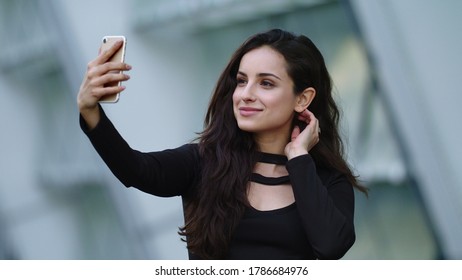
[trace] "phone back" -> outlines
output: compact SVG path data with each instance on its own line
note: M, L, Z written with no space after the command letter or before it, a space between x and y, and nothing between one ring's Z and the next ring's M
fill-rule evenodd
M126 39L124 36L105 36L102 40L101 48L101 52L103 52L111 47L115 42L122 40L123 44L119 50L107 61L116 62L124 62L125 57ZM104 97L100 99L100 102L110 103L114 103L118 101L120 96L120 92L116 94L110 95ZM111 87L120 86L122 82L111 82L104 85L106 87ZM119 73L123 71L113 71L115 73Z

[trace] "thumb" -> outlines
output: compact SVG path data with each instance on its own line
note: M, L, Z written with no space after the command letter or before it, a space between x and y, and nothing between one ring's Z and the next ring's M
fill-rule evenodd
M295 126L291 134L291 141L294 141L300 134L300 128L297 126Z

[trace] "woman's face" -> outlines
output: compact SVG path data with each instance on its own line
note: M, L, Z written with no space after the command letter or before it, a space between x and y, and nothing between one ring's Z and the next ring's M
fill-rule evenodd
M286 69L286 61L282 55L268 46L262 46L245 54L241 60L237 76L237 85L233 94L233 109L236 120L240 129L249 132L261 134L272 133L287 135L290 131L296 103L296 96L293 91L293 81L289 76Z

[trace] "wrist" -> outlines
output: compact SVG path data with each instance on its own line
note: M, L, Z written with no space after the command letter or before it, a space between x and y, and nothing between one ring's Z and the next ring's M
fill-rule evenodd
M294 158L299 156L308 154L308 151L304 149L293 149L289 151L288 151L287 155L286 155L289 161L290 160Z
M99 123L100 117L100 113L98 105L93 108L79 108L80 113L83 118L85 121L89 130L93 129Z

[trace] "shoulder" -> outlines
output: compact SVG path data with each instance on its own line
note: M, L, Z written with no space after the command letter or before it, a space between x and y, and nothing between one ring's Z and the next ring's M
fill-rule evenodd
M199 161L200 160L199 147L197 143L189 143L181 146L176 149L178 152L183 153Z
M300 156L290 160L287 165L289 172L295 172L298 174L302 173L311 174L311 176L317 176L322 183L328 188L333 185L341 184L345 184L349 185L347 177L337 169L319 164L315 161L311 155L307 154L307 155Z
M329 193L337 193L342 195L351 196L353 195L353 187L346 175L335 169L323 167L319 167L317 170L317 174L319 178L322 182L325 187L327 188Z
M328 168L323 166L317 166L317 173L320 178L323 182L329 182L333 180L337 180L343 178L346 180L346 176L344 176L341 172L337 170L332 168Z

